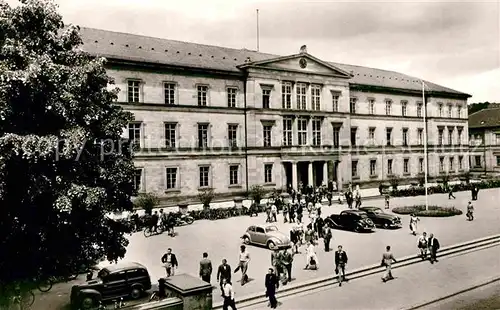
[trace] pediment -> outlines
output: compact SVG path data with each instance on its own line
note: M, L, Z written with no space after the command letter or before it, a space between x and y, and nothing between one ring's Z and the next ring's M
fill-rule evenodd
M352 76L350 73L345 71L319 59L307 53L302 53L294 55L281 57L255 62L246 63L243 65L237 67L242 68L260 68L270 70L284 71L332 76L343 78L351 78Z

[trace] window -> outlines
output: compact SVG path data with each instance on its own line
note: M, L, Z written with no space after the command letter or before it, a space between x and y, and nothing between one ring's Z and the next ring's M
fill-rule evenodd
M129 80L128 83L128 102L131 103L136 103L140 102L140 81L133 80Z
M452 118L452 105L449 105L448 108L448 118Z
M424 144L423 129L419 128L418 130L417 128L418 144L418 145L422 145Z
M283 145L286 146L291 146L293 142L292 139L292 121L294 121L290 118L284 118L283 121Z
M340 128L338 127L333 127L333 143L334 147L339 147L339 138Z
M449 128L448 131L448 145L452 145L453 143L453 133L454 129L453 128Z
M352 161L351 172L352 170L352 177L358 177L358 161Z
M263 89L262 92L262 107L265 109L269 109L270 107L270 102L271 90L269 89Z
M134 190L137 192L141 190L142 177L142 173L143 169L135 169L134 171L134 175L133 182Z
M403 161L403 172L404 174L408 174L410 173L409 170L409 159L407 158L406 157Z
M459 170L463 170L463 156L459 156L458 158Z
M229 185L238 185L239 183L239 165L231 165L229 168Z
M453 171L455 170L454 167L454 157L450 157L449 160L449 171Z
M403 128L402 131L402 138L403 146L408 146L408 128Z
M307 85L303 83L297 83L296 86L296 95L297 105L297 109L302 110L306 110L307 108L306 94L307 92Z
M332 100L333 112L338 112L339 110L339 102L340 94L335 92L332 92Z
M141 147L141 123L129 123L128 128L128 133L129 139L131 144L134 149L137 149Z
M292 84L289 82L284 82L282 85L282 108L285 109L291 109L291 100L292 88Z
M392 144L392 128L386 128L386 144L387 146L391 146Z
M227 88L227 99L228 107L234 108L235 106L236 108L236 102L237 88Z
M350 138L351 142L351 146L356 146L356 142L357 130L356 128L351 128L351 133Z
M500 166L500 156L496 156L496 165L499 166Z
M417 103L417 117L422 117L422 108L423 104L421 103Z
M231 148L237 147L237 133L238 125L236 124L229 124L228 127L228 143Z
M438 116L441 117L443 116L443 105L442 103L438 103Z
M350 113L352 114L356 114L356 108L357 102L357 98L350 98Z
M315 146L320 146L321 144L321 129L322 123L321 119L313 119L312 122L312 127L313 143L311 143Z
M377 173L376 160L370 160L370 176L375 176Z
M401 101L401 106L402 112L401 110L402 116L407 116L407 101Z
M373 115L374 113L375 115L375 101L374 99L370 99L368 100L369 106L369 114Z
M463 130L462 128L458 128L457 131L458 137L458 141L457 141L459 145L462 145L462 134Z
M265 164L264 167L264 182L267 183L272 183L273 181L273 164Z
M459 106L457 108L457 116L458 118L462 118L462 112L461 114L462 108L463 107Z
M480 155L476 155L475 158L475 167L480 167L482 166L481 161L481 157Z
M178 187L177 185L178 175L177 177L178 169L174 167L168 167L170 168L166 168L166 189L175 189Z
M393 161L392 159L388 159L387 162L387 173L388 175L392 175L393 173Z
M438 129L438 145L443 145L443 137L444 129Z
M444 172L445 168L444 167L444 157L440 157L439 160L439 172Z
M177 123L166 123L164 124L165 136L165 146L168 148L176 148L176 133Z
M375 144L375 132L376 128L371 127L370 129L369 127L369 142L371 145Z
M209 187L210 183L209 184L210 171L210 167L208 166L202 166L200 167L199 168L199 187Z
M197 94L198 106L207 106L207 102L208 86L198 85L197 88Z
M500 133L496 133L495 136L495 141L496 145L500 145Z
M390 100L386 100L385 103L385 109L386 115L391 115L392 103L392 101Z
M297 123L298 143L298 145L306 145L307 143L307 134L308 120L304 118L298 118Z
M419 158L419 171L420 173L424 172L424 158Z
M176 84L174 83L164 83L164 94L165 104L168 105L175 105L175 90Z
M271 146L272 132L272 125L264 125L263 128L263 142L264 142L263 146L265 147L269 147Z
M200 148L204 148L208 147L208 129L209 125L207 124L198 124L198 147Z
M317 85L312 85L311 88L311 109L314 110L318 111L321 110L321 86Z

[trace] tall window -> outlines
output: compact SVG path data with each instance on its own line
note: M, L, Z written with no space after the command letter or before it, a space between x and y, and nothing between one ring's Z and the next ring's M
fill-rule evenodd
M176 133L177 123L166 123L164 124L165 136L165 146L168 148L176 148Z
M264 167L264 182L267 183L272 183L273 181L273 164L265 164Z
M314 110L319 111L321 108L321 86L317 85L312 85L311 88L311 109Z
M351 167L352 177L358 177L358 161L352 161Z
M409 159L407 158L406 157L403 161L403 173L405 174L409 174Z
M263 146L265 147L269 147L271 146L272 132L272 125L264 125L263 128Z
M444 172L445 169L444 164L444 157L440 157L439 160L439 172Z
M333 112L338 112L339 110L339 102L340 94L335 92L332 92L332 100Z
M375 101L374 99L370 99L368 100L369 106L369 114L373 115L374 113L375 115Z
M303 83L297 83L296 86L296 95L297 105L297 109L302 110L306 110L307 108L307 100L306 102L307 94L306 96L307 90L307 85Z
M369 143L372 145L376 144L375 143L375 129L377 129L372 127L370 128L369 129Z
M239 183L239 165L231 165L229 168L229 185L238 185Z
M321 144L321 129L322 123L321 119L313 119L312 122L312 131L313 139L312 144L315 146L320 146Z
M423 145L424 141L423 133L423 129L419 128L417 129L418 141L418 145Z
M453 130L454 132L453 128L449 128L448 131L448 145L452 145L453 143Z
M233 147L231 148L237 147L237 133L238 125L236 124L229 124L228 127L228 141L229 147Z
M283 82L282 85L282 108L285 109L291 109L291 104L292 88L292 84L289 82Z
M237 89L235 88L227 88L227 101L228 107L232 107L232 108L236 107L236 103Z
M209 125L207 124L198 124L198 147L200 148L204 148L208 147L208 129Z
M482 162L481 157L480 155L476 155L475 157L474 155L475 161L475 167L480 167L482 166Z
M448 118L452 118L452 105L448 105Z
M199 187L209 187L210 185L210 166L200 166L199 169Z
M386 144L387 146L391 146L392 144L392 128L386 128Z
M421 103L417 103L417 117L421 117L423 116L422 111L423 104Z
M270 107L270 103L271 89L262 89L262 107L265 109L269 109Z
M136 149L140 148L141 144L141 123L129 123L128 128L128 132L129 140L134 149Z
M457 116L458 118L462 118L462 108L463 107L459 106L457 108Z
M377 173L376 160L370 160L370 176L375 176Z
M457 136L458 141L458 144L461 145L462 145L462 134L463 130L462 128L458 128L457 130L458 138Z
M334 147L339 147L339 138L340 128L338 127L333 127L333 143Z
M175 105L175 90L176 84L174 83L164 83L164 88L165 104L168 105Z
M350 141L351 139L351 146L356 146L357 130L356 128L351 128Z
M386 115L391 115L392 105L392 101L390 100L386 100L385 103L385 109Z
M128 102L131 103L136 103L140 102L140 81L133 80L129 80L128 83Z
M438 145L443 145L443 139L444 129L438 129Z
M306 145L307 143L307 134L308 120L303 118L298 118L297 121L297 125L298 141L298 145Z
M424 158L419 158L419 171L420 173L424 172Z
M403 128L402 131L402 138L403 146L408 146L408 128Z
M357 98L350 98L350 113L352 114L356 114L356 108L357 102Z
M207 106L207 102L208 86L200 85L198 85L197 88L197 96L198 106Z
M283 121L283 145L286 146L290 146L293 144L292 137L292 119L290 118L284 118Z
M462 170L463 168L463 156L459 156L458 158L459 170Z
M442 103L438 103L438 116L441 117L443 116L443 105Z
M454 157L450 157L449 160L449 171L453 171L455 170L454 165Z
M178 169L174 167L168 167L170 168L166 168L166 189L175 189L178 187L177 182L178 184L178 179L177 172L178 174Z
M133 182L134 190L137 192L141 190L142 177L142 173L143 169L135 169L134 171L134 175Z
M403 116L407 116L407 101L401 101L402 115Z
M392 175L393 173L393 161L392 159L388 159L387 162L387 173L388 175Z

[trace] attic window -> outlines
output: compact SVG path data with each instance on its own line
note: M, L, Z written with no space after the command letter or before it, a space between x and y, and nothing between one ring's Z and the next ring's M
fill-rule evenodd
M164 52L168 52L168 49L165 49Z
M189 55L191 55L190 51L188 54Z
M110 45L114 45L113 41L112 43L111 41Z
M127 45L126 43L125 47L129 47L128 43Z
M140 49L142 49L142 46L137 47Z
M214 58L213 54L211 57L212 58Z
M151 48L151 50L156 50L153 48Z
M372 77L372 75L369 76Z
M178 54L181 52L179 51L175 52Z
M237 58L234 58L234 61L237 61Z
M199 54L200 57L202 57L202 54Z
M94 43L98 43L97 39L96 41L95 39Z
M226 57L223 57L223 59L226 59Z

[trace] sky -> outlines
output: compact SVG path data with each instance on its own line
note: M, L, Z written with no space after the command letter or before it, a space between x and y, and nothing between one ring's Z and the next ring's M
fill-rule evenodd
M83 26L177 40L237 48L257 49L256 10L259 9L259 25L260 51L280 55L297 54L301 45L306 45L309 53L323 60L393 70L417 77L473 95L469 102L500 102L500 0L467 2L463 1L325 1L271 0L266 1L242 0L178 0L55 0L59 5L65 22Z

